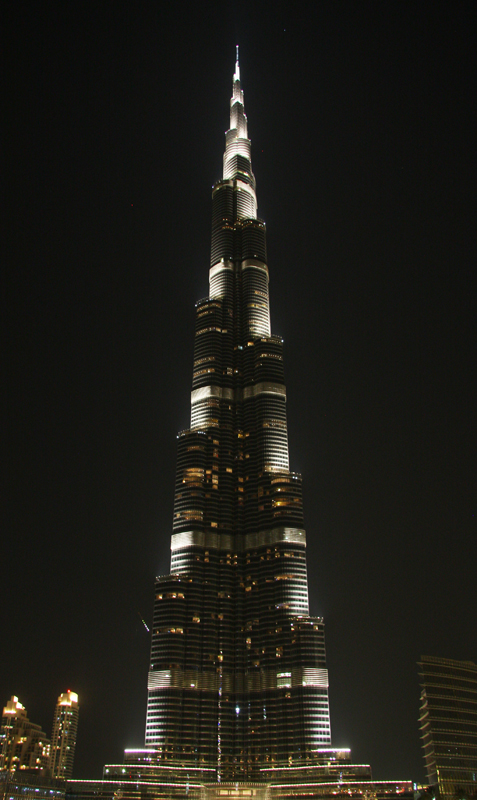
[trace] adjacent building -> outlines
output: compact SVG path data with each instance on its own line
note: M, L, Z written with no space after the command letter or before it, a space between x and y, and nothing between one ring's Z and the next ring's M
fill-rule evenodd
M78 721L78 695L69 691L60 695L56 704L51 742L41 727L28 719L26 710L16 696L12 696L3 709L0 731L0 798L5 791L14 798L16 793L25 798L30 794L41 797L43 793L59 796L64 793L64 781L72 776Z
M20 770L13 772L0 772L0 800L65 800L65 783L51 779L48 774L44 774L40 771L33 771Z
M422 655L420 663L421 695L420 715L419 719L425 764L429 783L438 786L439 794L444 798L467 798L477 795L477 665L470 661L459 661Z
M75 750L77 734L79 707L77 694L69 690L59 696L56 706L53 724L49 765L52 777L66 780L72 777Z
M40 726L28 720L26 708L21 704L16 696L12 696L3 709L0 733L0 772L13 773L20 770L37 771L43 770L49 766L50 740Z

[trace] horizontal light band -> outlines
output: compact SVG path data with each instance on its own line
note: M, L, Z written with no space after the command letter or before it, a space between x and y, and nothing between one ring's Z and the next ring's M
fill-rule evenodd
M220 550L230 550L234 548L242 552L249 549L277 544L281 542L293 543L306 546L306 533L304 529L285 527L280 527L245 535L232 536L228 534L224 534L200 531L190 531L173 534L171 538L171 551L193 546L205 547Z
M209 269L209 280L210 280L223 270L233 271L234 265L232 261L222 259L221 261L213 266Z
M263 261L256 259L244 259L241 264L242 271L251 268L258 269L262 271L269 277L269 272L268 267Z
M262 395L274 395L282 397L286 400L286 387L282 384L267 382L260 382L253 385L244 387L243 392L240 390L235 390L229 387L223 387L211 385L201 387L196 389L191 392L191 406L210 398L215 398L238 402Z
M262 394L269 394L283 396L286 400L286 388L283 384L279 384L268 382L260 382L253 385L244 387L243 392L243 399L246 400L252 397L255 397Z
M193 405L201 401L211 397L227 399L228 400L234 400L234 391L232 388L209 385L193 390L191 393L191 404Z
M267 278L269 277L269 273L268 266L263 261L256 259L246 259L241 262L241 269L244 270L253 268L260 270L266 274ZM213 265L209 270L209 281L219 273L224 270L233 271L234 265L232 261L223 259L221 261Z
M222 534L199 531L189 531L171 535L171 551L173 551L190 546L197 546L210 548L220 550L229 550L233 548L234 544L234 537L228 534Z
M302 668L302 686L317 686L327 688L329 687L328 673L328 669Z
M165 670L159 671L150 671L148 675L148 690L153 689L162 688L166 688L171 686L171 670Z
M247 534L244 538L244 549L249 549L254 547L267 546L276 544L283 542L300 544L306 547L306 533L304 529L285 527L278 527L273 529L251 534Z
M179 668L173 668L169 670L150 670L148 677L148 690L171 688L184 689L190 689L198 691L218 691L220 685L223 692L230 692L236 694L254 692L284 688L310 687L328 688L328 669L315 669L298 667L293 669L288 673L278 672L269 669L251 672L247 673L239 670L229 673L224 672L219 676L216 671L207 671L183 670Z

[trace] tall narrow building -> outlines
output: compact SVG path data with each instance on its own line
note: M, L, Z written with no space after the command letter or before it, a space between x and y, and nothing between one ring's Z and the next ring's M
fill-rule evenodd
M477 792L477 665L470 661L459 661L422 655L420 665L421 690L420 723L424 760L429 783L438 787L440 797L446 799L476 796Z
M53 723L51 743L50 766L52 776L56 778L67 779L72 777L75 750L78 724L79 707L77 694L69 690L60 695L56 705Z
M226 132L222 179L212 189L212 239L208 297L197 302L190 428L179 433L170 574L156 580L145 743L156 764L211 782L266 781L278 770L305 769L319 763L331 747L331 737L323 619L309 616L301 476L289 470L288 440L282 338L271 333L265 223L257 215L257 198L237 52L230 110L230 129Z

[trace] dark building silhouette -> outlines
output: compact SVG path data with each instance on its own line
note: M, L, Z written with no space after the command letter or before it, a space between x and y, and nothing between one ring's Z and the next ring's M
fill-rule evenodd
M427 776L430 784L438 786L441 797L448 798L467 798L473 796L477 797L477 665L469 661L457 661L448 659L422 656L419 663L421 683L421 702L419 719Z

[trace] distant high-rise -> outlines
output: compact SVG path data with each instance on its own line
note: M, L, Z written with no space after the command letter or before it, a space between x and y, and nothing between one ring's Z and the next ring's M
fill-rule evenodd
M441 797L452 798L477 794L477 665L469 661L458 661L441 658L422 656L419 664L422 690L419 722L421 730L425 764L429 783L438 786Z
M31 722L27 717L27 712L16 696L12 696L3 709L0 733L0 772L8 772L13 773L19 770L38 771L48 767L50 747L50 741L40 726Z
M78 695L69 690L59 696L56 706L53 724L51 743L50 767L52 776L56 778L67 779L72 777L79 714Z
M198 770L211 781L263 780L268 769L316 764L324 747L330 749L331 737L323 619L309 616L301 476L289 470L288 441L282 339L271 333L265 223L257 217L257 200L237 53L222 178L212 190L212 239L208 298L197 302L190 428L179 435L170 575L156 580L145 746L154 749L160 764Z

